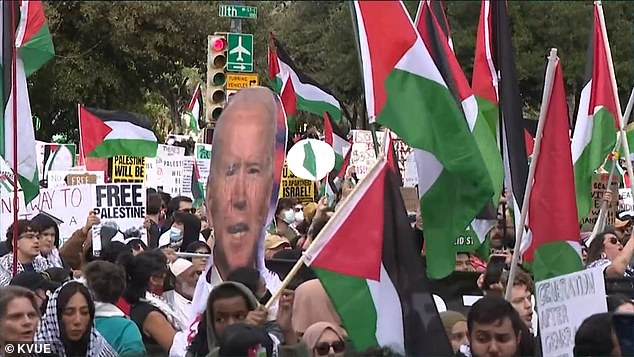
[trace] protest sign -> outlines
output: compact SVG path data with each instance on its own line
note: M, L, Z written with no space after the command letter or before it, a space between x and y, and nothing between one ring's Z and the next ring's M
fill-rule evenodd
M318 181L324 178L333 170L335 163L335 153L331 146L323 141L312 139L303 139L296 143L288 152L286 158L286 162L288 167L295 176L312 181Z
M145 158L141 157L137 157L118 155L109 160L110 164L110 176L113 183L140 183L144 182L145 176Z
M149 158L145 157L145 176L144 181L147 187L157 188L160 184L160 176L158 175L157 158Z
M182 168L181 185L180 194L189 197L193 199L191 189L192 178L193 166L195 158L191 156L187 157L182 157Z
M86 171L64 170L59 171L48 171L48 188L86 184L103 184L105 181L105 176L103 171Z
M197 162L201 181L206 183L209 175L210 163L212 152L211 150L212 146L211 144L197 143L195 146L195 155Z
M93 208L100 218L103 225L116 226L119 231L124 232L131 230L143 231L143 224L146 213L146 189L143 184L137 183L122 183L116 184L95 185L91 185L94 201Z
M628 188L623 189L619 189L619 198L618 213L619 217L628 216L634 216L634 200L631 194L631 190Z
M282 171L282 177L279 196L281 198L295 198L301 203L314 202L315 190L314 183L311 181L302 179L297 177L290 171L285 164Z
M607 311L605 286L602 268L593 268L541 281L536 283L536 298L541 341L543 356L573 356L573 350L576 331L586 317Z
M160 182L162 186L163 191L170 194L172 197L181 195L183 184L182 182L185 174L184 169L184 157L176 157L160 158L157 158L157 173L160 178Z
M608 186L609 173L605 172L593 175L592 186L592 200L593 202L590 213L581 222L582 225L581 230L586 231L592 230L598 218L600 211L604 194ZM615 174L612 181L611 188L613 198L608 207L607 218L606 225L613 225L615 221L617 208L618 208L618 195L619 181Z
M368 171L374 164L377 160L372 137L371 131L367 130L351 130L353 141L351 148L351 152L349 166L355 168L357 178L361 179L364 178ZM382 144L383 132L376 132L377 139L379 144Z
M63 223L59 224L60 238L62 242L70 237L74 231L84 226L88 212L93 208L92 197L89 184L73 186L57 187L45 189L40 189L40 194L25 207L22 192L19 193L19 197L20 206L18 212L19 219L30 219L42 211L50 215L60 219ZM6 232L13 220L13 216L12 195L2 195L1 199L0 208L1 215L0 220L0 240L4 240Z
M184 147L169 145L162 144L158 144L157 153L157 157L183 156L185 155L185 149Z

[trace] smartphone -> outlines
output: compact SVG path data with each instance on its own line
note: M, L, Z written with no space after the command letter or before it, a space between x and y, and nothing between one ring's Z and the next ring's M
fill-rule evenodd
M500 282L501 274L506 264L506 255L491 255L487 266L484 278L484 288L488 288L491 285Z
M623 356L634 356L634 314L618 313L613 314L613 324L619 343L621 350Z

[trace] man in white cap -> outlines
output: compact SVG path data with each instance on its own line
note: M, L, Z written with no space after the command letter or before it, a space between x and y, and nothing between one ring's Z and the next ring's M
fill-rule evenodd
M191 302L195 288L198 276L191 262L185 259L180 258L172 262L169 266L171 272L175 278L175 289L165 293L167 298L168 302L174 311L177 317L185 324L192 318L191 307Z

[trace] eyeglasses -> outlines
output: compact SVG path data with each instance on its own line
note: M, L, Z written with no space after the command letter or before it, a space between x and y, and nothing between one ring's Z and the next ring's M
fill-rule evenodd
M328 354L330 350L331 346L335 353L340 353L344 351L345 350L345 346L344 342L339 340L340 341L335 341L331 343L326 342L318 343L314 348L318 355L323 356Z
M620 243L616 237L610 237L609 239L609 243L612 243L610 244L616 245Z
M194 213L196 213L196 209L195 208L191 208L187 209L188 208L184 209L179 210L186 213L196 214Z
M26 238L28 239L39 238L39 233L23 233L23 234L18 237L21 238Z

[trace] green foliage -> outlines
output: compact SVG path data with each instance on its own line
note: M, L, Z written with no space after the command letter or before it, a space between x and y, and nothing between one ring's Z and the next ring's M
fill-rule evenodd
M60 134L72 141L78 139L77 102L94 107L142 112L151 118L157 134L162 137L171 130L178 131L181 125L180 112L188 102L196 85L205 80L207 36L216 31L229 31L230 19L218 17L218 2L78 2L56 1L47 3L46 13L56 50L56 57L30 79L30 91L33 113L41 118L42 125L36 136L41 140L50 140L54 134ZM246 1L258 8L258 20L242 20L242 32L254 34L255 65L263 86L268 82L267 63L268 34L273 31L300 69L332 90L343 103L347 117L352 127L365 127L362 81L349 3L341 1ZM517 66L521 93L525 102L526 113L537 113L540 104L546 55L550 47L557 47L562 60L570 106L575 107L573 96L577 97L582 85L589 36L592 23L592 2L532 1L511 1L510 6ZM604 2L604 8L623 108L634 80L632 57L634 4L630 2ZM471 76L480 3L476 1L447 1L446 6L456 53L467 77ZM311 125L321 126L321 118L302 114L298 119ZM417 13L418 1L406 1L405 5L412 17Z

